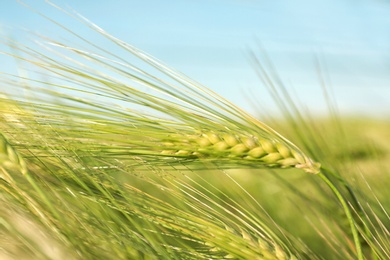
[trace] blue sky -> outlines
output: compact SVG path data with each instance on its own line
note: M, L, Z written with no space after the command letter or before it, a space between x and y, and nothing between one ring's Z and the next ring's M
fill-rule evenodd
M284 0L266 1L243 0L133 1L118 0L114 1L90 0L52 0L63 8L71 7L112 34L148 52L217 92L242 107L254 113L247 96L259 106L273 111L264 86L256 76L255 69L250 63L249 50L259 54L259 42L273 62L278 72L293 96L312 111L322 113L325 109L324 100L315 65L316 56L320 61L327 76L327 84L331 86L340 110L344 113L390 116L390 0L342 0L314 1L302 0L288 1ZM11 36L25 42L21 31L14 28L23 28L43 34L68 39L56 27L13 0L1 0L0 5L0 28L3 35ZM47 14L89 38L95 37L75 21L55 10L41 0L25 1L41 12ZM0 65L1 70L9 70L13 67L3 61Z

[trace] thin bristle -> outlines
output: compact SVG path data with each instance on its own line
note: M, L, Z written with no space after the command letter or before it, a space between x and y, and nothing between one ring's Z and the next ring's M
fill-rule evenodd
M103 54L71 47L59 42L51 41L43 47L53 53L53 58L17 44L10 45L28 57L16 57L40 67L56 77L52 79L64 80L70 85L45 82L28 78L24 79L32 85L37 85L36 98L40 105L36 109L44 113L50 113L67 117L74 111L76 117L88 116L91 124L111 124L109 117L117 124L126 124L128 134L129 154L146 155L161 154L179 158L187 157L211 160L231 157L237 165L251 164L255 167L268 166L285 168L293 166L314 174L318 173L320 166L306 155L296 146L273 129L232 104L220 96L166 66L149 55L113 37L93 24L85 22L99 33L157 70L165 76L166 80L160 79L136 67L119 57L107 51ZM107 100L100 104L92 99L75 97L86 93L97 96L104 94ZM115 101L119 99L128 107L107 108L112 107L107 101ZM63 103L59 106L49 103L52 98ZM121 77L116 78L103 72L107 69L113 74ZM110 129L103 129L102 134L109 134ZM149 112L141 114L137 111L145 109ZM95 69L96 65L103 67L101 71ZM64 56L63 51L68 53L70 57ZM75 95L64 94L69 91ZM146 88L147 92L137 89ZM80 87L69 87L76 84ZM33 101L26 106L34 105ZM41 105L48 102L47 106ZM45 89L40 87L46 85Z

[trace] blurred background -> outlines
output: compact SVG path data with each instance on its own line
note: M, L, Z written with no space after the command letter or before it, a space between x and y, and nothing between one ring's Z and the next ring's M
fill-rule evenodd
M113 35L147 52L220 94L236 104L253 113L262 108L269 113L276 113L265 87L256 74L257 67L251 62L253 53L263 62L262 53L266 53L283 81L291 96L317 115L325 114L327 109L321 82L323 81L334 98L340 112L347 115L390 118L390 1L380 0L337 0L311 1L305 0L287 1L283 0L269 1L236 0L140 1L117 0L109 2L105 0L53 0L52 2L68 10L75 10ZM35 32L57 38L68 39L66 35L54 25L15 0L2 0L0 4L0 28L2 37L10 37L24 43L30 40L23 30ZM25 1L27 4L93 41L95 36L78 22L65 15L42 0ZM2 55L0 65L0 71L17 73L15 61ZM100 46L105 47L105 42L97 42Z

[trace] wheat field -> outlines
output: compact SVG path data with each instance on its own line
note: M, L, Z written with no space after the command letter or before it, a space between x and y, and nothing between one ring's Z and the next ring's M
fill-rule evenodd
M78 14L70 13L69 19L77 19L79 23L127 53L128 57L123 57L75 33L64 24L57 24L64 33L80 38L82 46L36 35L38 44L25 45L11 39L1 41L10 51L2 51L2 56L10 56L32 68L28 76L1 73L0 120L0 259L390 259L389 177L390 167L390 121L348 117L332 113L327 117L313 119L313 115L303 113L291 97L287 96L258 57L253 58L258 62L260 74L270 82L284 118L270 116L264 121L246 112L214 92L139 49L113 36Z

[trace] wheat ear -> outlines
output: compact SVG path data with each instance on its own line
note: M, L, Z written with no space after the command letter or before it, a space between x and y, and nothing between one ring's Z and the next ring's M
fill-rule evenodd
M20 44L11 42L10 45L18 52L25 53L24 57L13 56L46 70L65 80L65 85L29 79L23 79L34 85L46 85L44 89L36 90L42 94L68 101L79 103L70 105L65 111L50 104L56 114L61 113L64 117L71 109L74 116L88 116L96 130L96 124L109 123L106 118L120 119L115 124L125 124L128 145L126 149L129 154L146 155L164 155L165 157L202 159L215 161L227 159L237 164L250 164L254 166L293 167L300 168L309 173L318 174L320 165L308 157L295 145L268 126L217 94L164 64L148 54L113 36L80 15L75 15L76 18L115 45L144 62L148 69L152 68L161 74L161 78L133 65L129 60L102 48L60 24L53 22L85 42L92 50L76 48L51 39L44 39L48 41L45 48L52 52L53 57L45 55ZM68 95L50 90L50 88L67 90L73 92L85 92L84 88L92 95L102 95L114 102L123 101L127 105L132 104L128 110L108 110L109 104L98 105L94 100L77 99L74 94ZM146 113L136 111L132 105L146 109L163 117L150 116ZM83 111L84 115L75 113L80 104L88 109ZM43 108L43 113L47 114L50 108L39 105L37 109ZM101 134L112 134L112 129L105 129ZM47 98L35 101L42 104L47 103ZM136 140L148 135L152 138L148 140ZM176 126L187 131L176 133ZM79 85L78 90L71 87L74 83ZM117 143L123 143L122 139ZM95 69L100 66L101 70Z
M201 133L197 135L175 136L162 142L164 150L161 151L161 155L182 158L201 158L205 159L216 158L226 158L230 160L242 160L256 164L260 164L271 167L279 167L283 168L292 167L301 168L307 172L315 174L319 172L320 165L303 156L300 152L294 149L294 148L275 139L266 139L262 137L251 135L238 135L226 133L209 132L207 133Z
M20 155L12 146L8 141L3 134L0 133L0 167L9 168L15 168L19 170L24 174L28 173L27 172L27 169L26 164L24 160Z

